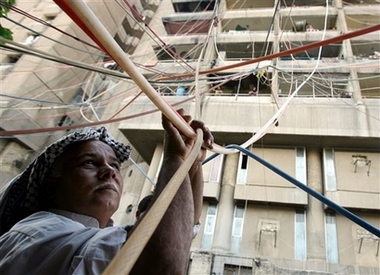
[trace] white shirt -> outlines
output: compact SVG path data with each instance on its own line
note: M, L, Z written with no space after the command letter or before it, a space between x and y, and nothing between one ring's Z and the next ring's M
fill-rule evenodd
M15 225L11 230L0 237L0 274L24 275L29 274L42 275L61 274L90 275L101 274L110 262L119 251L127 239L127 231L124 227L118 226L100 229L97 220L91 217L86 216L59 210L53 210L56 213L40 211L24 219Z

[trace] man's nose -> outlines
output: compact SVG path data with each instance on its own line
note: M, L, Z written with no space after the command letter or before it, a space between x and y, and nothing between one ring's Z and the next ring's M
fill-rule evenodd
M109 178L107 177L114 178L116 175L116 168L115 168L107 163L101 167L101 168L99 172L99 177L102 178Z

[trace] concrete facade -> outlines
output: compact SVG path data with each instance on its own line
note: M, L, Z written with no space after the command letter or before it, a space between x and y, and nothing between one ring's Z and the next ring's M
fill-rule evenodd
M206 122L219 145L242 144L256 134L268 122L270 126L265 135L246 149L380 229L380 100L379 31L324 46L319 53L318 48L255 63L240 63L378 24L380 19L380 4L373 0L355 1L280 1L188 0L154 1L129 1L144 22L126 6L120 7L116 1L86 1L103 24L144 75L174 108L183 108L190 114ZM368 232L249 157L238 152L216 158L204 165L205 188L200 232L194 240L189 258L188 274L380 274L379 238ZM120 208L114 217L117 223L133 223L135 210L140 199L153 190L162 155L162 132L160 112L143 93L135 99L140 90L133 82L103 73L89 71L24 54L1 49L2 71L1 86L4 94L34 99L28 102L2 97L2 130L38 129L79 125L100 120L110 129L114 137L132 145L135 149L132 155L133 162L124 165L125 188ZM24 169L33 157L49 143L66 132L65 130L38 134L8 136L1 139L1 184L5 183ZM34 26L34 30L55 40L48 40L41 36L30 46L35 49L102 68L112 61L97 49L51 29ZM89 43L95 45L73 22L50 1L18 1L18 7ZM24 42L31 34L24 27L5 21L3 25L14 30L14 42ZM30 28L34 22L12 10L7 17ZM296 89L297 93L282 114L273 121L273 116ZM176 94L177 87L186 87L187 93L184 97ZM211 85L220 85L224 93L216 95ZM165 52L161 40L178 54ZM215 71L194 76L197 69L201 72L214 69ZM125 118L110 124L106 121L113 118ZM256 87L257 95L250 96L251 87ZM57 42L71 45L75 50Z

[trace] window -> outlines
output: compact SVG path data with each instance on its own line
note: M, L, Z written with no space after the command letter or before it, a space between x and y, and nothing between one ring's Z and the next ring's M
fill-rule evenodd
M307 251L306 248L306 214L304 210L297 210L295 214L295 236L294 241L295 239L295 246L294 244L295 250L295 256L294 254L295 259L300 260L306 260Z
M21 54L13 53L11 55L10 53L7 57L8 59L8 63L9 65L14 64L20 59L22 55Z
M248 157L246 154L242 153L240 153L239 163L237 183L241 184L245 184L247 181L247 173L248 161Z
M240 251L240 246L242 238L243 229L244 217L244 206L235 206L235 210L233 224L232 230L231 247L231 251L234 253L239 253Z
M306 165L306 163L305 148L296 147L296 179L302 183L306 185L307 185Z
M223 158L224 154L220 154L212 160L209 177L209 182L220 182L221 170L222 170Z
M252 273L252 267L245 266L241 266L229 264L224 264L224 275L251 275Z
M235 206L235 210L234 217L232 235L234 237L240 237L242 236L243 226L244 206Z
M326 190L330 190L331 191L336 190L337 186L336 185L335 163L334 162L334 153L333 149L325 149L324 152L324 177L326 188Z
M325 234L326 250L326 254L327 262L330 263L338 263L338 250L337 235L336 222L336 218L334 213L326 213L325 218Z
M213 234L215 226L216 218L217 208L216 204L212 204L210 203L208 207L207 214L205 222L204 231L202 239L201 248L204 249L210 249L212 244Z

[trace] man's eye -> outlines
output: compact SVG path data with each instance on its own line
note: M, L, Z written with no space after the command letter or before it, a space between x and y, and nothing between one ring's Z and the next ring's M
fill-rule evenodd
M118 163L112 163L111 166L116 169L119 170L120 170L120 164Z
M95 162L92 160L87 160L83 162L85 163L83 164L89 164L93 165Z

